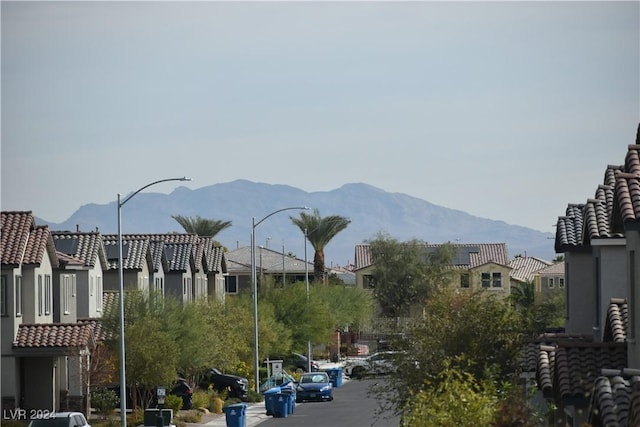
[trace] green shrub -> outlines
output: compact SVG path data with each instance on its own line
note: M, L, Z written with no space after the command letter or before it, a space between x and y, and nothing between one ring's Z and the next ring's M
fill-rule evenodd
M210 398L208 393L202 390L196 390L193 394L193 407L196 408L205 408L210 409L209 406Z
M179 416L177 421L180 421L186 423L195 424L199 424L201 421L203 416L202 412L196 411L187 411Z
M249 390L247 394L247 401L250 402L261 402L263 401L263 397L262 393L257 392L254 390Z
M116 394L115 391L101 388L91 391L91 406L96 409L97 412L104 414L109 414L115 411L119 404L119 399Z
M183 404L183 402L182 397L174 395L168 394L165 398L165 402L164 407L168 409L172 409L174 413L176 413L182 408Z

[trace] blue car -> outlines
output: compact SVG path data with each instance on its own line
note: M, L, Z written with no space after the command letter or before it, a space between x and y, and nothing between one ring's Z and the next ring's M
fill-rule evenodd
M310 372L302 374L300 380L297 384L296 393L296 402L309 401L309 400L326 401L333 401L333 386L327 373L325 372Z

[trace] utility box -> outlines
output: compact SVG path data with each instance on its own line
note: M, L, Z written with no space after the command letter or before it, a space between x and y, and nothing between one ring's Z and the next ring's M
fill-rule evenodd
M153 409L145 409L143 421L145 427L157 427L157 418L160 412L160 409L155 408ZM173 409L162 409L163 425L165 426L169 426L173 425Z

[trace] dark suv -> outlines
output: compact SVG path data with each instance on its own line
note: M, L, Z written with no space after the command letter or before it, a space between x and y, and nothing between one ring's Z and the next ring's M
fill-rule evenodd
M289 370L307 372L308 368L308 359L306 356L299 353L292 353L285 356L270 357L271 360L283 360L283 367L285 370ZM311 371L320 371L319 365L316 361L312 360L311 363Z
M248 381L246 378L234 375L226 374L215 368L212 368L211 370L204 374L198 384L201 389L206 390L211 386L211 387L219 392L226 390L228 390L229 396L239 398L243 400L247 398L248 388Z

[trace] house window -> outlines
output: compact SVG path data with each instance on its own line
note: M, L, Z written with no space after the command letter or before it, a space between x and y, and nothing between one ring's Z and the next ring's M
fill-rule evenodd
M501 272L493 272L492 275L492 286L495 288L501 288L502 286L502 276Z
M37 298L38 316L42 316L44 311L44 304L43 283L43 277L42 275L38 275L37 292Z
M70 300L72 292L75 287L75 275L70 275L66 274L62 276L62 310L64 314L70 314Z
M154 281L155 283L155 290L158 294L163 295L164 295L164 287L163 278L161 277L156 277Z
M1 277L0 275L0 315L5 316L7 315L7 279L6 275L2 275Z
M22 277L20 276L16 276L15 281L16 279L15 288L16 292L15 296L16 316L17 317L23 316L22 315Z
M183 300L186 301L191 301L192 299L192 279L189 277L187 277L183 279Z
M94 285L95 287L94 280L94 276L90 276L90 296L93 296L94 294Z
M363 288L366 289L374 289L375 287L375 285L374 280L372 275L364 275L363 278Z
M231 294L237 294L238 292L237 280L237 276L226 276L224 277L225 283L225 292Z
M51 275L44 275L44 311L45 315L51 314L52 300L52 286Z
M482 274L481 272L481 284L482 288L489 288L491 283L491 274L487 272L483 272Z
M552 277L548 278L548 287L549 289L553 289L554 287L554 279L555 278Z
M564 282L564 278L558 278L558 286L560 289L564 289L565 285Z
M465 273L461 273L460 278L460 287L463 288L469 288L470 286L470 276L468 272L463 272Z
M102 280L102 276L96 276L95 280L96 286L95 292L96 304L96 311L100 312L101 310L102 312L102 306L103 302L102 299L103 285Z

